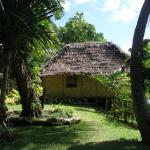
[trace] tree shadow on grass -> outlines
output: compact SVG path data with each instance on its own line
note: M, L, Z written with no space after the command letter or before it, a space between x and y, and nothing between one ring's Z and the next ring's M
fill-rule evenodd
M14 128L14 131L16 135L14 141L1 144L0 145L0 149L5 150L28 150L32 149L33 150L46 149L50 149L51 145L57 145L61 147L61 146L66 145L75 145L80 141L74 140L77 139L79 137L78 126L86 126L86 124L82 123L76 124L72 126L57 126L51 127L33 126L26 126Z
M68 149L70 150L150 150L150 146L143 145L143 144L139 142L134 140L129 140L121 139L119 140L112 141L108 141L97 143L87 143L82 145L78 145L72 146Z

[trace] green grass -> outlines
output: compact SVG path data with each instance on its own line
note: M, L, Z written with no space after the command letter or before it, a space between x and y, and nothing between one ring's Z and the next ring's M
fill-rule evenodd
M95 110L93 108L79 107L67 106L63 106L63 107L74 111L74 115L81 117L81 122L78 124L68 126L46 127L38 126L18 127L13 129L16 134L16 137L14 141L0 145L0 149L5 150L67 150L65 149L72 150L150 150L150 147L142 145L139 141L140 141L140 135L138 130L124 124L115 122L116 121L106 119L102 113L95 113ZM46 111L52 106L46 105ZM13 108L10 109L20 109L15 107Z

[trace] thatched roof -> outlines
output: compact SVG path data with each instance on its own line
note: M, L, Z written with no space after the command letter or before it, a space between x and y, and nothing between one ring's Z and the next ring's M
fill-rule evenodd
M108 74L110 74L118 70L123 66L124 66L124 61L125 55L121 49L113 43L109 42L103 44L96 42L90 42L88 43L73 43L65 45L62 49L58 55L51 60L45 65L43 66L41 76L53 75L64 74L69 74L74 75L72 74L80 75L82 74L87 75Z

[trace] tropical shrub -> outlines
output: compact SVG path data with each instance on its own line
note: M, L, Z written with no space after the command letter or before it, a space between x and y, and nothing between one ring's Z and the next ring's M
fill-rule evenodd
M12 89L6 97L6 104L9 105L13 105L18 104L20 100L20 96L18 91L16 89Z
M145 89L146 99L150 99L150 42L147 38L145 41L144 39L144 46L143 61L143 76L145 80Z
M60 118L69 118L73 117L73 111L72 110L63 108L61 104L56 104L58 105L54 104L51 104L51 107L48 112L46 112L48 117L51 118L57 118L55 119Z
M122 118L126 121L131 119L129 119L130 116L132 120L133 116L134 118L133 109L131 98L131 87L130 78L128 74L124 72L118 72L108 76L101 76L101 75L96 77L96 79L103 83L106 86L108 93L112 93L109 96L109 101L111 104L110 112L115 116L113 117L120 119L118 118Z

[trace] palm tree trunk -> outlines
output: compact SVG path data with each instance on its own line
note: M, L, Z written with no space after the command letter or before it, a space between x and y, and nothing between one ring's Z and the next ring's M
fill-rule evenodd
M149 117L150 119L148 112L146 108L145 92L144 83L144 79L142 74L143 66L142 68L143 49L143 40L147 23L150 12L150 2L149 0L145 0L145 1L141 10L140 14L135 31L134 35L132 48L131 55L131 80L132 86L131 84L132 90L133 103L134 105L136 118L141 135L143 143L148 144L150 144L150 122Z
M5 104L6 94L7 90L8 80L10 69L10 63L11 55L10 51L6 48L5 47L5 51L3 51L1 70L3 75L1 82L1 88L0 103L0 126L4 126L3 127L5 126L6 116L7 118L6 112L6 108Z
M2 79L2 72L3 62L2 64L3 60L2 62L3 57L2 59L3 50L0 44L0 94L1 92Z
M28 70L27 65L25 61L22 57L17 56L15 60L15 75L18 88L19 92L21 98L22 110L21 116L24 117L39 117L40 113L41 115L41 110L39 105L36 105L36 96L34 88L32 86L32 81Z

